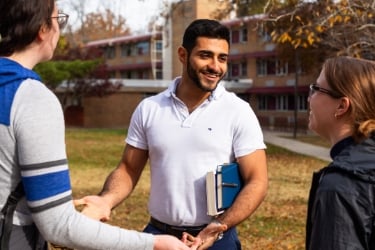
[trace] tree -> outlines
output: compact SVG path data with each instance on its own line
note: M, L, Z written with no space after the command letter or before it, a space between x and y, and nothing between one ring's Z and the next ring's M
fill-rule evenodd
M268 18L266 24L273 40L277 45L278 55L285 60L295 63L296 72L295 95L295 100L297 100L298 73L302 67L305 72L318 68L325 59L325 58L338 55L346 55L371 59L375 59L375 53L374 49L375 45L374 35L375 27L374 23L375 9L375 2L371 1L351 0L343 0L339 1L329 0L319 0L310 2L294 0L281 1L269 0L265 8ZM295 110L295 122L294 137L296 137L297 125L297 110Z
M120 88L120 84L110 81L105 66L101 60L80 60L65 61L51 61L39 64L35 67L35 71L40 75L44 83L50 88L56 92L59 92L60 100L64 110L69 107L73 102L75 106L82 107L82 98L86 96L103 96L111 94L118 90Z
M78 21L75 23L69 23L68 26L64 32L64 34L69 42L73 47L80 47L84 46L86 42L96 40L120 36L129 34L131 31L126 23L126 19L121 15L115 15L109 8L105 8L103 12L98 11L96 12L91 12L87 13L84 7L87 7L86 0L74 1L76 0L71 0L69 3L73 8Z
M273 40L283 49L290 47L294 49L300 48L315 53L319 50L318 64L327 57L338 55L346 55L371 59L375 59L375 23L375 2L371 1L353 0L343 0L339 1L327 0L320 0L312 2L299 1L293 0L287 1L283 4L278 1L272 1L270 0L267 5L266 11L269 17L267 21ZM309 62L308 65L315 66Z
M130 30L126 24L126 20L120 15L116 17L110 9L106 9L104 13L90 13L85 16L85 19L81 27L75 32L82 37L83 42L91 41L96 40L124 35L129 34Z
M61 36L58 42L55 52L53 60L36 65L35 70L41 77L43 82L52 90L59 93L60 100L65 111L73 102L75 106L81 106L82 98L86 96L103 96L111 94L121 87L118 83L110 81L108 73L102 57L102 51L94 48L88 50L84 48L76 46L71 46L65 36Z
M73 1L72 3L75 7L79 19L82 23L75 31L71 25L60 37L55 52L53 60L48 62L42 63L36 66L35 69L39 74L46 85L55 92L63 87L64 91L59 91L60 100L64 109L68 108L71 103L80 107L83 96L102 96L110 94L117 90L120 86L118 83L110 81L108 72L104 63L101 50L93 48L89 50L85 48L85 42L89 40L103 39L126 34L129 32L125 19L121 16L116 16L107 8L104 13L94 13L84 14L84 1Z

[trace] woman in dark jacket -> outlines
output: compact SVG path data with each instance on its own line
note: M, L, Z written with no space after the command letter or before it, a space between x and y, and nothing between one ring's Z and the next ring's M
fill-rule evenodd
M375 133L372 133L375 129L375 62L362 59L347 57L337 57L326 60L316 83L310 85L310 95L308 100L310 108L309 121L309 128L332 144L330 154L333 161L326 167L314 174L309 198L306 231L306 249L312 250L375 249L375 231L374 227L375 213Z

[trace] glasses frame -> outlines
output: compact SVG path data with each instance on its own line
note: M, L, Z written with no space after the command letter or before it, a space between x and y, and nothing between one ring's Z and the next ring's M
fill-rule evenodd
M318 85L313 83L309 85L310 93L309 91L309 96L313 95L316 91L326 94L332 97L333 98L337 99L343 97L343 96L335 92L319 86Z
M61 30L65 28L67 24L69 17L69 15L61 12L60 12L56 15L58 16L53 16L49 18L52 19L56 19L59 26L60 31Z

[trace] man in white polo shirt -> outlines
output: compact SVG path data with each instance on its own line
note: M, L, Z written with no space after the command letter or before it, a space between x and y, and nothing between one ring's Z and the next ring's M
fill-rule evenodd
M111 210L126 198L134 188L148 160L151 168L151 189L149 201L150 222L144 230L155 234L166 233L180 237L186 232L201 239L204 244L198 249L228 250L242 249L234 227L250 216L262 202L266 194L268 183L265 148L262 132L258 121L249 104L228 91L219 83L227 71L230 35L228 28L214 20L200 19L192 22L185 31L182 45L178 50L179 59L183 66L182 75L174 80L168 89L157 95L144 99L137 107L132 117L122 158L116 169L109 175L99 196L88 196L77 202L89 205L82 213L103 220L108 219ZM207 207L205 185L205 176L207 171L214 170L217 165L235 161L239 164L244 186L231 207L217 217L207 216Z
M180 241L169 235L154 235L123 229L93 220L83 215L76 210L73 204L70 174L66 152L64 118L61 104L51 90L44 85L41 78L33 69L38 63L50 60L53 56L61 31L67 23L69 16L61 12L54 0L0 0L0 7L0 250L49 250L47 241L74 249L109 250L196 250L200 241L190 248Z

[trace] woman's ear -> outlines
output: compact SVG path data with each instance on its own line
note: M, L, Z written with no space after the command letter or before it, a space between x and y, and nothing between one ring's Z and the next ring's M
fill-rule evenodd
M337 108L337 110L335 114L335 115L340 116L342 116L348 112L350 108L350 101L348 97L341 97L340 100L339 104Z

